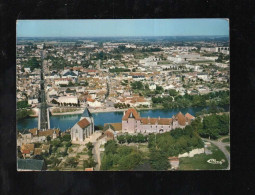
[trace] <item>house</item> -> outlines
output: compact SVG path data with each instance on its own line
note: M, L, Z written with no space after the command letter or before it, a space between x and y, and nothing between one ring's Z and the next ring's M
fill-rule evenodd
M81 144L85 143L85 139L89 137L94 133L94 120L92 115L88 109L89 108L85 108L85 109L80 119L71 129L71 139L72 143L77 143Z
M46 170L47 167L44 161L45 160L29 159L18 159L17 162L17 170L20 171L41 171Z
M187 125L191 123L191 121L195 119L196 118L188 113L187 112L185 116L180 112L177 114L172 116L172 118L159 118L161 117L155 118L150 118L149 116L146 118L141 118L137 111L133 108L131 108L126 111L123 112L122 125L122 132L133 133L161 133L170 131L176 128L183 128Z
M53 139L55 139L60 136L60 132L61 133L59 129L53 129L43 130L39 130L36 128L29 130L29 131L32 135L34 140L37 137L44 137L46 140L46 136L47 138L48 136L52 138Z
M78 98L75 96L62 96L57 99L58 102L63 104L66 103L78 104Z
M168 159L171 166L171 169L175 170L179 168L179 158L174 156L173 157L169 157Z
M30 105L34 104L38 104L38 99L36 98L34 99L28 99L28 104Z
M65 70L64 72L63 70L62 77L63 78L77 78L78 76L78 71Z
M90 98L87 98L87 103L89 107L101 107L102 106L101 102L98 101Z
M56 86L57 85L68 85L71 80L72 79L64 78L59 78L61 79L55 79L54 81Z
M152 83L154 84L150 84L149 87L150 90L156 90L156 84Z
M20 149L21 152L23 156L23 158L30 157L34 154L34 144L23 144Z
M121 131L122 129L122 123L105 123L104 126L104 130L106 130L110 129L114 131Z

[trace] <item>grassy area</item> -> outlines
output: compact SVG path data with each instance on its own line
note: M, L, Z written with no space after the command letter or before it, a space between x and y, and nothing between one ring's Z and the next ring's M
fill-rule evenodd
M226 138L222 140L222 142L227 143L231 142L230 141L230 138Z
M228 150L229 153L230 151L230 146L229 146L224 147Z
M223 169L227 168L228 164L228 162L223 152L220 150L214 145L213 144L210 148L210 149L212 152L212 154L208 155L204 154L200 154L196 155L192 158L187 157L183 158L180 158L180 165L179 170L210 170ZM210 159L216 159L216 161L220 161L224 158L225 162L221 164L211 164L207 162Z

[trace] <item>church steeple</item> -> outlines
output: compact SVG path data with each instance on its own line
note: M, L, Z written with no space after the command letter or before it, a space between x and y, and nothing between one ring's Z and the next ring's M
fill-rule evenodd
M87 107L86 107L81 117L83 118L86 117L92 117L92 115L88 109Z

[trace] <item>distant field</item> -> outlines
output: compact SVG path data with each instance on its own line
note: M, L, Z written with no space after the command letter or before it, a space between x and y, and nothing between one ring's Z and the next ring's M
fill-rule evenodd
M230 138L226 138L222 140L222 142L227 143L231 142L230 141Z
M212 154L208 155L204 154L200 154L196 155L192 158L187 157L183 158L180 158L180 165L179 170L214 170L223 169L227 168L228 164L228 162L223 152L220 150L214 145L212 145L210 149L212 152ZM211 164L207 162L210 159L216 159L216 161L219 161L223 159L226 161L220 165L221 164Z

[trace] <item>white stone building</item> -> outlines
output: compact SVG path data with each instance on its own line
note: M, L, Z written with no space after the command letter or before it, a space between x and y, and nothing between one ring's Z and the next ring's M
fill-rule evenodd
M90 137L94 132L94 120L92 115L86 107L80 119L80 121L75 124L71 129L71 139L72 143L80 144L84 144L85 143L85 139Z

